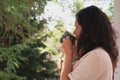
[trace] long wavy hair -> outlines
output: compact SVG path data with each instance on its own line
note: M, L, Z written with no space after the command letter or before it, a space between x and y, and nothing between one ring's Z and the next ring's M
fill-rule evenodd
M117 65L118 57L118 49L116 43L116 38L117 38L114 30L111 24L111 23L106 15L102 10L95 6L90 6L88 7L87 7L81 10L76 14L76 18L79 24L82 28L82 32L80 36L79 37L77 44L77 54L79 57L80 58L85 55L85 54L91 50L95 49L97 47L101 47L107 51L111 59L113 67L113 71L114 71Z

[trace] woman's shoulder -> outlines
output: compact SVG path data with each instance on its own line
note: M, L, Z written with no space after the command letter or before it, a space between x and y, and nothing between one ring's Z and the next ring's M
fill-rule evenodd
M103 59L105 57L106 59L106 57L110 58L109 53L104 49L100 47L98 47L92 50L85 54L87 55L84 56L89 56L96 55L98 57Z
M106 63L109 64L107 63L111 64L110 56L109 56L108 52L103 49L104 48L98 47L94 49L85 54L82 58L74 63L74 66L77 66L79 64L90 60L98 62L104 65L106 65Z
M110 57L108 52L104 49L100 47L98 47L94 49L85 54L83 57L84 59L85 57L88 58L86 57L90 58L94 58L98 60L103 61L103 60L106 61L110 60Z
M82 57L81 56L80 60L85 58L88 57L102 57L100 56L104 57L102 56L108 56L108 54L103 48L99 47L96 48L88 52Z

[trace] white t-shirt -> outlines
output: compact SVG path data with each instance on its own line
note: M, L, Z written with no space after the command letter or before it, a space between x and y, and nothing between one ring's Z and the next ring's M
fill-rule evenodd
M100 48L97 48L89 52L83 56L80 60L75 62L73 65L73 70L72 72L68 74L69 79L72 80L112 80L113 71L112 64L110 57L107 52L103 49L99 47Z

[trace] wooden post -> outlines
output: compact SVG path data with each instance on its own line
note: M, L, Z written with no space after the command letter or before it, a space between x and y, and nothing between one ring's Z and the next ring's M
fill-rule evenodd
M120 0L114 0L114 15L113 22L115 30L119 33L117 35L118 37L117 42L119 49L119 60L120 58ZM115 79L113 80L120 80L120 59L118 62L118 66L116 70L115 71Z

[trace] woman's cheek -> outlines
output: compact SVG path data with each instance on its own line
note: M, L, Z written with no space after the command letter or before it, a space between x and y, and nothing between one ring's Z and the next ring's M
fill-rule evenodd
M80 33L82 32L78 32L76 35L77 40L80 36L82 34Z
M78 40L79 36L79 35L77 35L76 37Z

